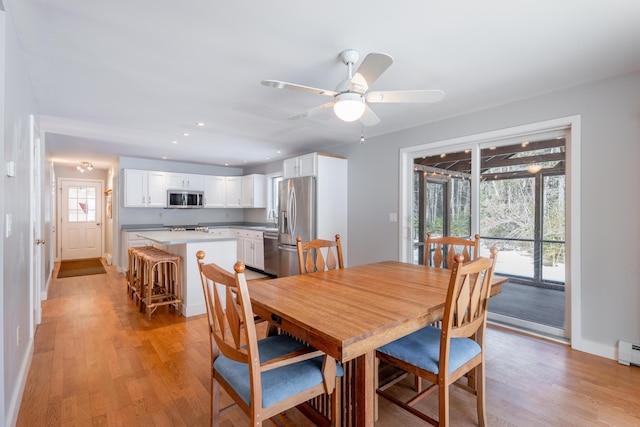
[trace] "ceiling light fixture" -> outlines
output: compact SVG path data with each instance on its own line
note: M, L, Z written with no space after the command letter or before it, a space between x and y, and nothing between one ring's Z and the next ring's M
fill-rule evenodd
M362 94L351 92L344 92L335 96L336 101L333 108L337 117L342 120L348 122L352 122L359 119L363 114L365 109L364 98Z
M542 169L542 165L538 164L531 164L527 166L527 171L532 174L536 174L538 172Z
M77 166L77 170L82 173L86 170L91 171L93 168L93 164L89 162L85 161L84 161L79 165Z

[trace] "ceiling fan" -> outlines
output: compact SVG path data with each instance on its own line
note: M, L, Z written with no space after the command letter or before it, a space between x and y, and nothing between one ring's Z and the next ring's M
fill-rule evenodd
M359 60L359 54L356 50L351 49L341 52L340 57L342 61L348 68L347 78L339 83L333 91L274 80L262 80L263 85L280 89L286 89L333 97L333 100L291 118L305 118L323 109L332 107L337 117L346 122L351 122L362 118L363 125L370 126L378 124L381 119L369 108L368 103L431 103L439 101L444 98L445 92L437 90L367 91L370 87L393 62L393 57L383 53L371 53L366 56L355 73L353 73L353 65Z

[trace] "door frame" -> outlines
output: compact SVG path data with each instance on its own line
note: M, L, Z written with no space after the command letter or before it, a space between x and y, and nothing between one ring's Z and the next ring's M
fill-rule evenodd
M35 335L36 326L41 323L42 312L41 305L44 272L43 253L45 246L42 223L43 180L42 141L34 115L30 115L29 133L30 157L30 188L32 196L30 204L29 239L30 245L29 254L30 276L29 281L30 299L29 309L30 315L29 336L32 340Z
M103 189L105 184L103 180L97 179L88 179L64 177L60 177L57 181L57 186L58 194L56 195L57 202L56 235L56 246L55 261L60 263L61 259L62 232L61 221L63 217L62 207L63 201L62 202L63 181L83 182L95 184L98 184L99 188L96 197L103 197ZM100 234L101 238L100 249L100 258L104 257L105 253L105 229L104 224L106 217L105 207L106 205L104 201L102 201L100 212L101 217L100 224Z
M413 171L413 159L422 156L427 152L439 149L450 151L467 148L471 145L475 145L474 150L480 150L479 145L490 141L503 140L565 129L567 133L566 144L566 178L567 182L566 193L566 254L567 269L565 285L566 289L566 330L572 349L583 350L581 323L581 292L580 281L581 257L580 218L581 170L580 165L581 129L581 115L576 115L556 119L440 141L400 149L399 163L399 191L400 199L399 214L401 219L399 223L399 260L406 262L411 262L412 241L411 226ZM475 155L475 162L472 166L472 178L477 182L479 178L479 155ZM479 195L472 191L472 211L477 212L479 205ZM477 215L472 215L472 232L479 230Z

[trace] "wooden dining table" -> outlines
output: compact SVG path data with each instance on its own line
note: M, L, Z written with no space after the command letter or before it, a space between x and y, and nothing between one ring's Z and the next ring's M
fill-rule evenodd
M385 261L322 272L249 282L249 290L255 314L275 324L284 331L323 351L343 364L350 362L354 364L354 377L352 394L355 399L348 411L348 415L342 425L373 426L375 419L375 349L442 319L451 270L430 267L394 261ZM506 279L495 275L492 285L492 296L499 292Z

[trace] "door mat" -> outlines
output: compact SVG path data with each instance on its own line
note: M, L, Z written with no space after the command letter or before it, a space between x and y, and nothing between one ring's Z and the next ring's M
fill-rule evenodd
M106 274L106 271L102 263L100 258L94 258L90 259L83 259L62 261L56 278L64 278L89 275Z

